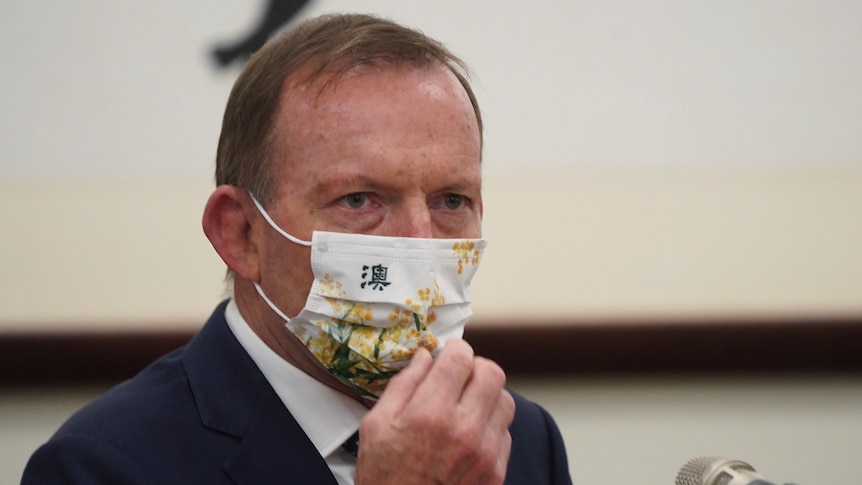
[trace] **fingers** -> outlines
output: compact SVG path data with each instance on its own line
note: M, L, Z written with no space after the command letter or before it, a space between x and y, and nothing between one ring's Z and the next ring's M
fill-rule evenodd
M460 401L463 389L472 376L474 367L474 353L472 347L463 340L450 340L440 353L426 377L419 385L413 397L417 403L428 403L432 405L447 408L453 406Z
M515 407L514 399L505 388L505 374L497 364L484 358L476 358L473 374L465 387L460 401L456 409L458 417L454 420L459 444L465 456L470 456L470 460L464 460L457 474L462 476L464 483L501 483L505 477L511 446L511 438L508 429L514 417Z
M425 349L419 349L411 360L410 364L389 381L386 389L375 407L385 414L400 415L407 404L414 396L416 390L423 381L434 363L430 353Z
M458 458L450 462L451 468L440 468L448 470L446 483L492 484L504 482L511 446L511 438L508 428L514 417L515 406L513 397L505 390L506 377L503 370L491 360L475 356L473 350L465 341L449 341L430 370L426 379L419 385L409 406L419 402L426 405L421 411L427 416L443 410L442 418L448 427L447 447Z
M495 362L477 356L475 360L470 380L464 388L460 401L464 403L469 403L469 406L464 406L464 412L470 412L477 413L481 411L495 409L498 402L503 397L499 393L504 392L508 397L508 392L503 391L506 381L505 373ZM488 416L475 416L479 418Z
M504 371L493 361L480 357L475 357L472 348L464 341L457 340L448 342L426 377L418 386L412 399L418 402L428 404L438 409L452 409L467 422L486 422L500 428L507 429L514 416L514 401L511 396L505 389L506 377Z
M377 485L395 483L399 485L412 484L443 483L457 485L498 485L503 483L511 450L511 437L508 430L514 415L515 406L513 398L505 389L505 375L500 367L490 360L475 356L473 350L465 341L449 341L435 362L427 351L417 352L409 366L392 379L380 399L363 420L361 426L362 439L356 475L356 484L373 483Z

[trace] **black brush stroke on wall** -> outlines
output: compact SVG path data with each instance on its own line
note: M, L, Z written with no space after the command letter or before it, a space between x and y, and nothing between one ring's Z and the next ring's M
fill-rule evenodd
M273 33L294 18L302 8L309 4L311 0L269 0L266 4L265 9L260 21L255 29L238 42L228 45L217 46L211 54L220 67L226 67L237 61L244 62L266 42Z

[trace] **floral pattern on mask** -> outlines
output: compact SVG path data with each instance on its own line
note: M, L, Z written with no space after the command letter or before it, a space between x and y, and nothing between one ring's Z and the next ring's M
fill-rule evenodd
M480 251L476 246L475 241L471 240L464 240L453 244L453 250L458 257L458 274L461 274L465 265L479 265Z
M416 299L408 299L404 302L407 308L394 308L387 318L393 325L383 328L365 324L373 318L373 308L355 303L346 304L338 298L346 293L340 283L326 275L318 283L337 316L311 322L316 330L305 327L297 330L297 335L327 370L347 386L364 397L378 398L391 378L407 365L417 350L423 347L433 352L438 346L440 341L427 329L437 319L432 307L445 303L445 296L441 294L436 284L434 289L426 288L418 290Z
M347 304L343 303L339 298L346 294L340 282L334 281L328 273L319 282L319 291L326 299L332 307L335 315L338 315L338 320L344 323L356 325L364 325L369 321L373 319L373 311L370 306L358 304L354 302Z
M311 241L301 240L280 228L267 213L261 204L250 194L257 209L271 227L291 242L311 249L311 262L315 280L304 306L296 316L290 318L267 297L259 282L254 282L255 290L272 311L284 320L288 330L303 342L319 362L342 382L361 396L376 397L382 393L389 379L405 366L419 348L439 349L441 342L460 337L471 314L469 286L486 242L480 239L462 240L394 237L321 231L313 231ZM344 261L362 262L361 272L351 273ZM395 261L398 278L390 280L386 277ZM374 295L352 293L360 290L374 291ZM443 295L437 282L442 284L448 295ZM436 322L433 334L428 328Z

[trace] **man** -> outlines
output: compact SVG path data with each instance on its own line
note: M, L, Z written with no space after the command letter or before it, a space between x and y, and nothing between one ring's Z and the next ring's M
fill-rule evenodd
M468 283L481 254L481 116L459 61L437 42L396 24L362 15L315 18L275 37L251 59L235 85L227 104L217 158L217 187L206 204L203 230L230 270L234 298L221 304L191 343L161 359L73 416L30 460L23 483L63 483L531 484L571 484L563 443L554 421L542 408L504 390L505 374L491 361L475 356L468 344L456 338L469 313ZM404 289L401 280L418 281L416 299L384 296ZM392 263L369 263L339 277L343 268L383 255ZM347 440L358 428L360 441Z

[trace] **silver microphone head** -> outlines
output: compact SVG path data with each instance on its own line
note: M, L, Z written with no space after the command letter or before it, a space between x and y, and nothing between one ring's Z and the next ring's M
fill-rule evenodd
M752 466L744 462L717 457L706 456L692 459L681 468L676 478L675 485L741 485L748 484L754 480L764 478L757 474Z

